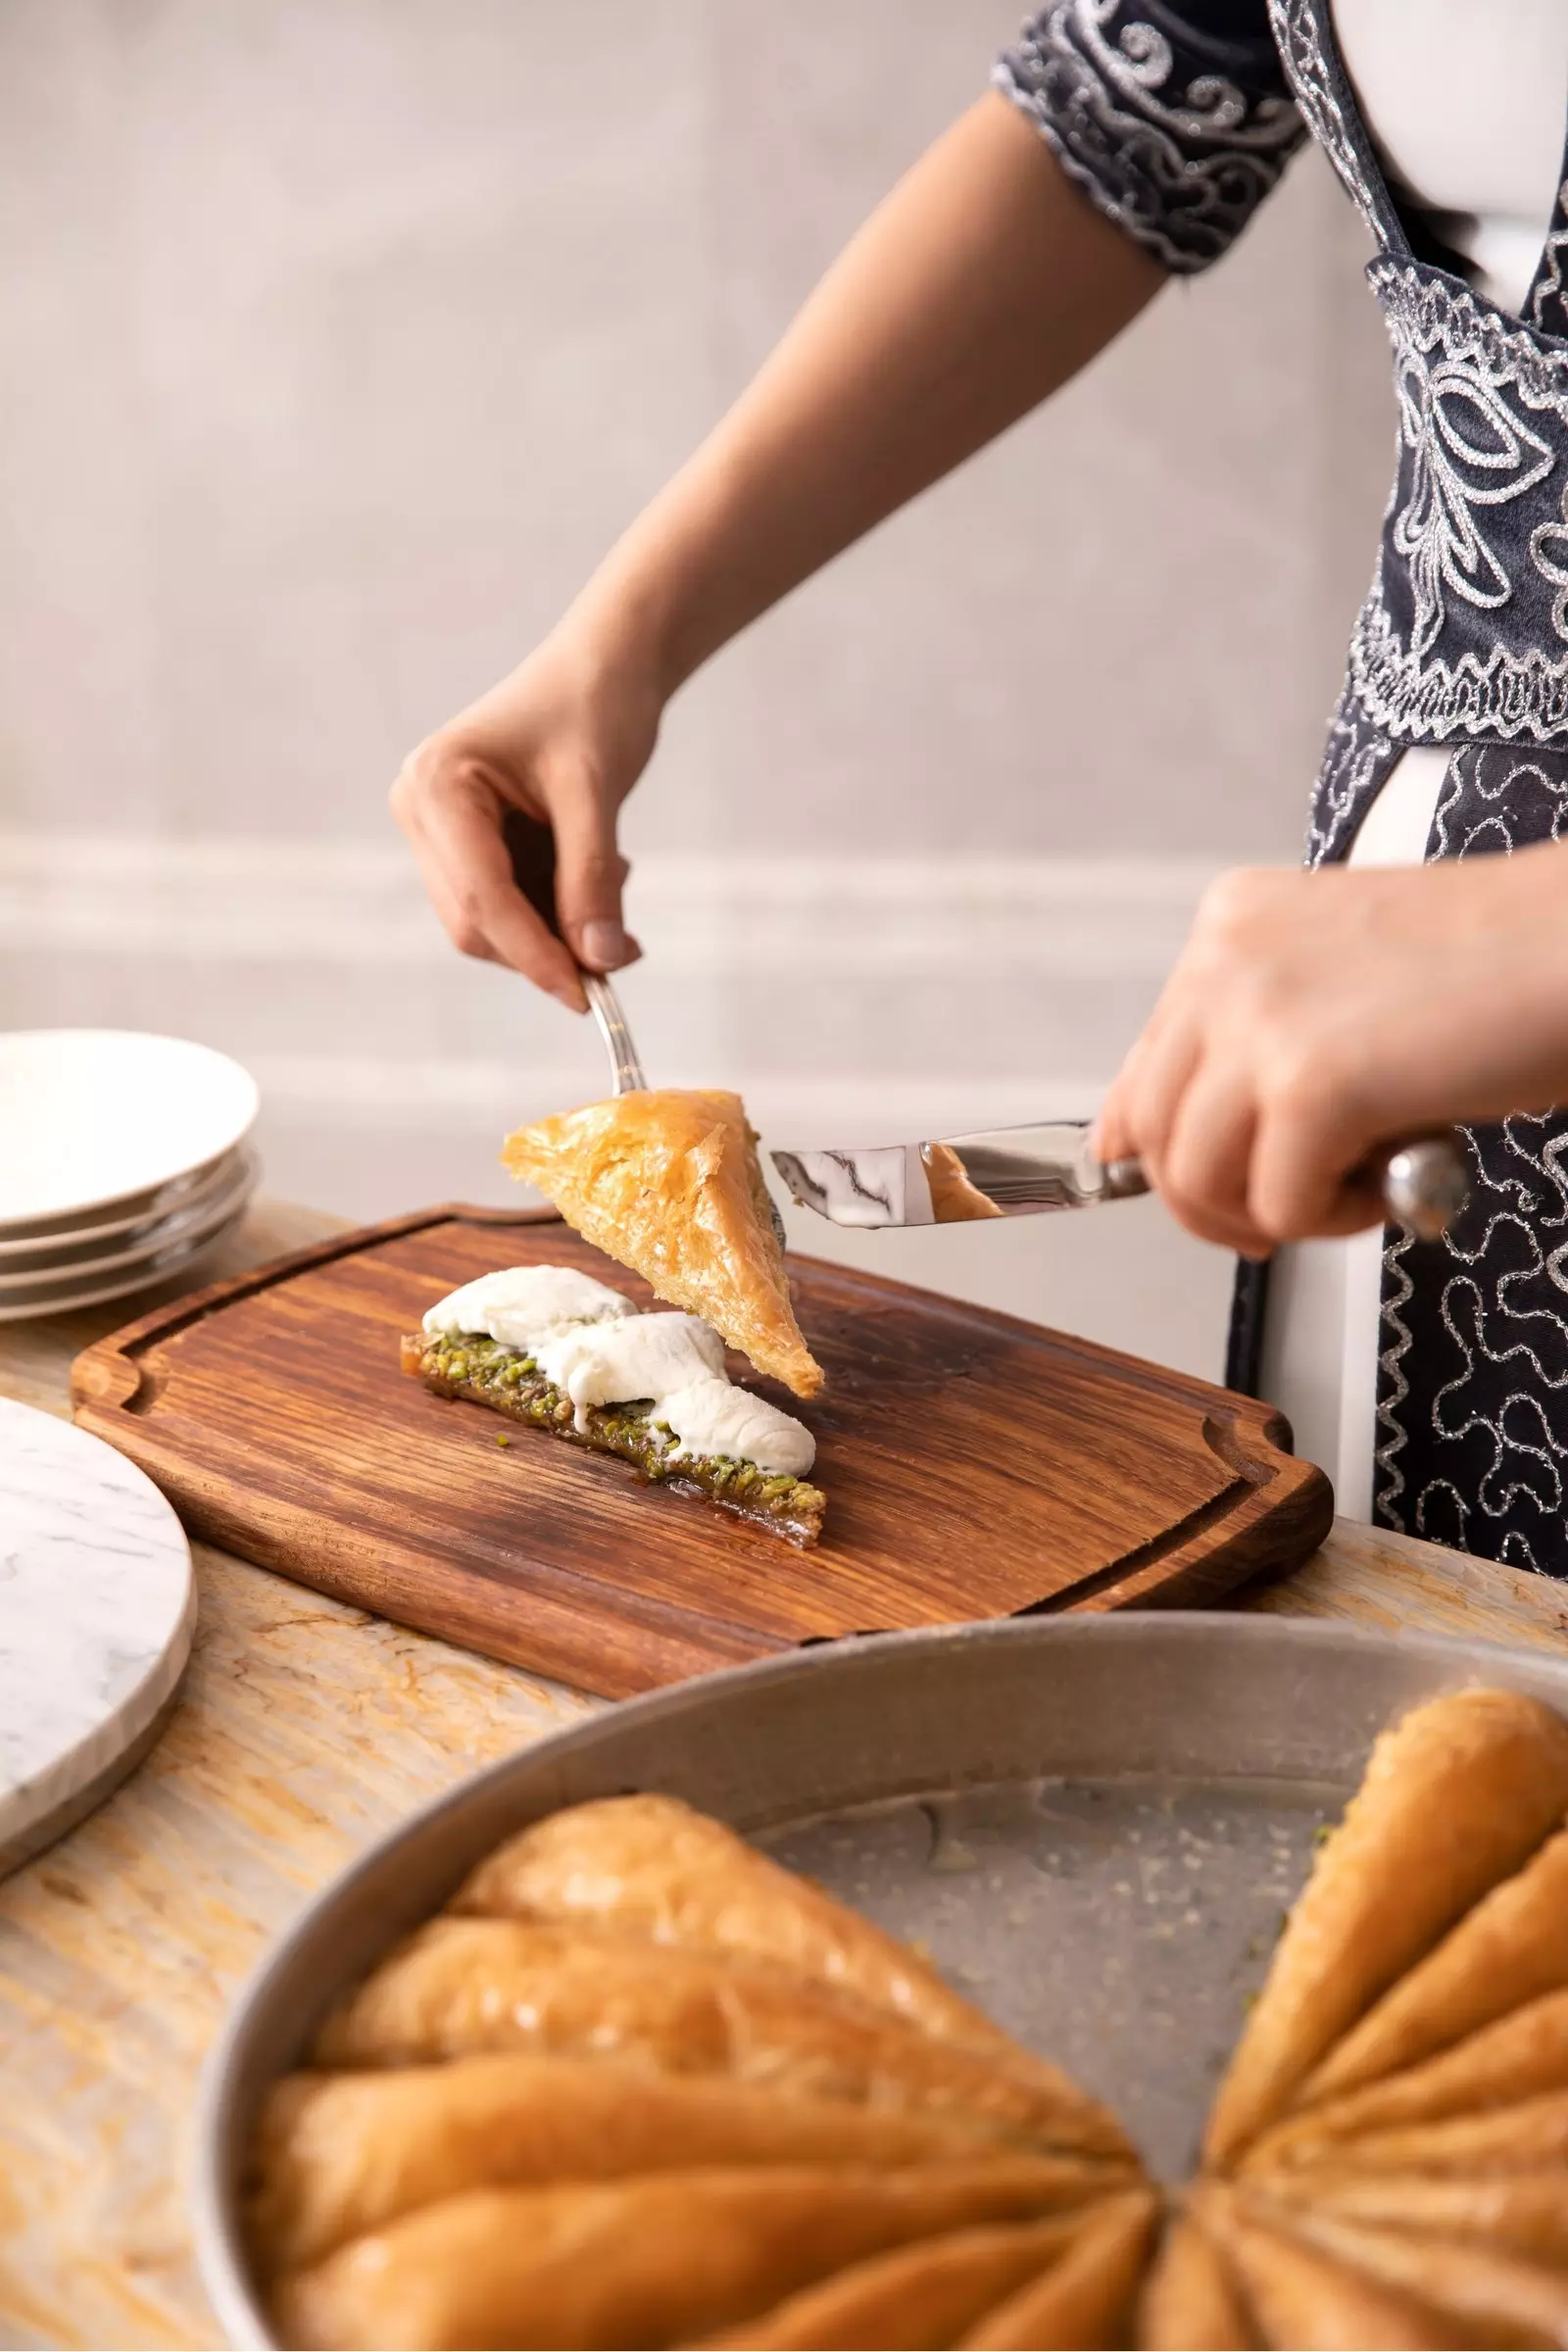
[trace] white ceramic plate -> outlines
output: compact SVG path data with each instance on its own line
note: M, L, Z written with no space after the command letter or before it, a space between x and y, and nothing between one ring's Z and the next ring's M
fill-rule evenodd
M148 1235L172 1217L199 1209L221 1195L233 1182L245 1152L243 1147L223 1153L187 1179L135 1199L139 1205L120 1204L120 1214L105 1217L101 1211L89 1211L89 1222L69 1218L7 1226L0 1241L0 1269L45 1262L70 1263L74 1252L88 1255L116 1247L128 1248L135 1239Z
M188 1544L173 1509L144 1474L106 1444L53 1416L0 1397L0 1525L4 1526L5 1573L0 1580L0 1874L17 1865L102 1797L155 1735L188 1656L196 1609Z
M18 1298L17 1294L0 1294L0 1323L58 1315L129 1296L190 1269L220 1244L229 1238L243 1219L244 1202L223 1224L195 1243L164 1252L105 1284L94 1283L64 1295L53 1289L44 1297Z
M0 1221L0 1235L29 1249L54 1240L69 1240L82 1230L95 1230L101 1220L133 1225L166 1215L191 1202L213 1182L232 1153L226 1152L165 1185L129 1194L111 1201L94 1202L86 1208L56 1217ZM84 1217L91 1220L91 1226L84 1226Z
M188 1041L138 1032L56 1030L0 1033L0 1230L72 1217L102 1207L106 1216L135 1213L141 1196L194 1176L244 1139L256 1116L259 1096L253 1078L228 1056Z
M243 1152L225 1156L219 1166L221 1182L203 1188L173 1214L133 1225L128 1233L111 1234L107 1242L79 1241L30 1246L24 1254L0 1253L0 1303L8 1294L31 1294L35 1291L80 1288L182 1246L190 1247L232 1216L247 1201L259 1175L259 1162L253 1152Z

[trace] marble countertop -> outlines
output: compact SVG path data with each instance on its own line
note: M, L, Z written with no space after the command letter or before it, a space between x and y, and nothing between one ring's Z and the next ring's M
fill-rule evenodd
M199 1608L192 1658L167 1729L145 1762L92 1816L0 1886L0 2346L201 2346L220 2340L192 2265L184 2209L185 2142L197 2071L229 1998L266 1946L318 1886L378 1833L475 1768L587 1713L598 1702L330 1601L212 1548L193 1546ZM1263 1609L1525 1643L1568 1644L1568 1591L1414 1542L1340 1524L1312 1562L1249 1604ZM0 1328L0 1392L65 1418L71 1358L127 1317L123 1305ZM233 1272L324 1235L335 1221L302 1209L260 1203L213 1272Z

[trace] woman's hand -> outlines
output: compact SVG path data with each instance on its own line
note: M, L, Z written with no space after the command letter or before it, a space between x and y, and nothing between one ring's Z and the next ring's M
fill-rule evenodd
M1568 844L1549 843L1519 853L1408 868L1235 871L1207 891L1188 942L1150 1022L1125 1061L1097 1121L1097 1150L1103 1160L1137 1154L1177 1218L1200 1237L1260 1257L1281 1241L1348 1234L1382 1218L1377 1192L1353 1176L1373 1150L1430 1127L1545 1109L1568 1099Z
M663 702L650 668L631 657L609 662L569 619L513 674L418 747L403 766L390 795L393 812L415 850L427 890L453 942L463 954L502 962L521 972L576 1011L586 1007L576 966L608 972L634 960L641 951L622 926L621 890L628 869L615 839L618 810L652 755ZM554 829L557 854L557 912L566 947L554 937L515 885L502 830L505 814L514 808Z

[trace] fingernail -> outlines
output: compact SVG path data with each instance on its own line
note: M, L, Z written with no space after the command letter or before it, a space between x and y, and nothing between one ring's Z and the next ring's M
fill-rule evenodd
M630 959L629 952L630 944L620 921L610 918L596 918L584 924L581 935L583 960L601 970L618 969Z

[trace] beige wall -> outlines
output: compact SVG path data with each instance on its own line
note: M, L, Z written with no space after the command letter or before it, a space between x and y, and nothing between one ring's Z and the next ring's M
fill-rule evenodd
M0 1015L9 1023L118 1021L186 1030L241 1053L265 1079L273 1181L367 1214L452 1193L504 1197L490 1157L498 1128L600 1085L593 1041L504 977L449 957L386 831L384 789L406 745L517 656L742 380L857 219L983 80L1015 12L995 0L0 0ZM1359 276L1360 232L1317 157L1306 157L1238 253L1198 285L1177 288L1066 395L804 591L686 691L630 819L648 961L627 990L657 1074L742 1080L770 1127L872 1134L1091 1102L1156 988L1203 873L1224 860L1292 858L1345 631L1367 571L1391 431L1382 337ZM1225 1269L1135 1210L1112 1248L1040 1230L919 1255L922 1278L1004 1298L1189 1361L1213 1361ZM735 911L761 877L765 920Z

